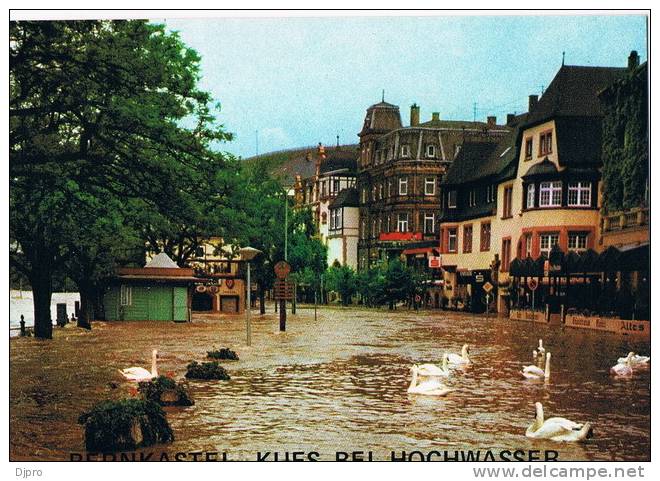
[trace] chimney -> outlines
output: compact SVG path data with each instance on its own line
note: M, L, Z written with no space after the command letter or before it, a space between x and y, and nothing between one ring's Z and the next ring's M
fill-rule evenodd
M639 66L639 56L637 50L632 50L628 58L628 70L631 71L635 69Z
M414 104L411 106L410 113L410 126L417 126L419 125L420 115L420 107L416 105L418 104Z
M509 125L513 122L515 118L515 114L509 113L507 116L506 121L507 125Z
M487 119L487 125L490 126L495 126L496 124L497 119L496 116L488 116Z
M438 121L440 120L440 116L439 112L433 112L432 115L432 121Z
M538 102L538 95L529 95L529 98L528 111L531 112Z

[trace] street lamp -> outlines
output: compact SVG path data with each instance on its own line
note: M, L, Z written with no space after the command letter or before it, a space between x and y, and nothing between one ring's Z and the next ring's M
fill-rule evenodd
M263 252L253 247L245 247L240 249L241 260L246 261L247 265L247 297L246 320L246 329L247 345L251 346L251 318L250 320L251 312L251 278L250 280L251 272L250 261L254 259L259 254Z

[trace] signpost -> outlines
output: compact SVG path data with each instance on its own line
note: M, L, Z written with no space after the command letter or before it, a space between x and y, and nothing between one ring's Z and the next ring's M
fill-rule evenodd
M280 261L274 265L274 271L277 278L274 287L274 296L276 300L279 300L279 317L280 331L284 332L286 329L286 300L292 300L294 292L293 293L294 285L286 279L291 270L290 265L285 261Z
M489 310L490 294L494 287L491 283L487 281L487 282L483 284L482 288L486 293L486 315L488 318L489 314Z
M539 284L537 279L535 278L530 278L528 281L528 287L532 292L532 310L534 310L535 298L535 291L538 287Z

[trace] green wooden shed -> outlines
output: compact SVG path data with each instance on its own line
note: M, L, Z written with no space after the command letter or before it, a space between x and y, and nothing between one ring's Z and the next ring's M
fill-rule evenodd
M190 320L191 295L191 287L197 279L194 275L193 269L179 268L166 254L162 253L156 256L143 268L120 268L112 280L104 296L105 315L107 320L138 320L177 321L181 322Z

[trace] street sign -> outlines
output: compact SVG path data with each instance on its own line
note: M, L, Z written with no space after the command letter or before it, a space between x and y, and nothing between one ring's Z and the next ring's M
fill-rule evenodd
M488 294L489 293L493 290L494 286L489 282L486 282L482 287L484 291Z
M535 291L538 287L538 280L535 278L530 278L528 281L528 286L530 290Z
M440 256L429 256L428 259L428 264L429 268L441 268L442 266L442 257Z
M274 284L274 298L277 300L292 300L294 296L294 286L293 282L277 279Z
M274 270L277 278L280 279L285 279L288 275L290 273L291 269L290 265L285 261L280 261L274 265Z
M480 283L484 282L484 275L482 274L476 274L475 277L475 282Z

